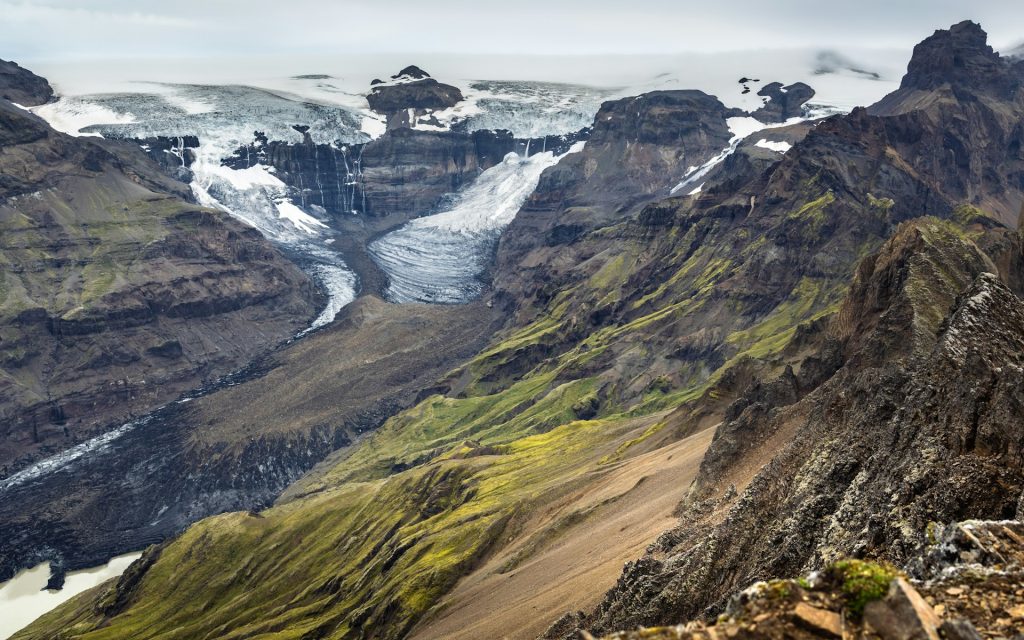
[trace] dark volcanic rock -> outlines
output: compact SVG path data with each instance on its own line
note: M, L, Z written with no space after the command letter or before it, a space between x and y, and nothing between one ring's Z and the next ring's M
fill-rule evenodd
M753 112L752 116L763 122L782 122L791 118L803 115L803 105L815 95L815 91L808 85L804 83L796 83L784 87L780 82L773 82L763 87L757 94L768 99L763 107Z
M977 23L965 21L952 26L949 30L939 30L916 46L900 89L934 90L946 84L1006 92L1011 95L1020 88L1023 67L1000 57L987 42L987 35ZM1007 76L1006 68L1013 68L1017 72Z
M48 102L53 99L54 95L53 89L46 80L12 62L0 60L0 98L25 106L37 106Z
M254 144L239 150L224 163L234 168L245 168L259 164L274 167L278 177L295 190L296 201L304 207L320 206L333 215L341 216L357 213L374 216L404 215L411 218L431 211L445 195L458 190L483 171L500 163L506 154L517 149L517 143L509 132L478 131L469 133L418 131L406 128L392 130L374 141L361 145L315 144L307 135L304 143L294 144L269 140L258 132Z
M367 98L370 108L388 118L388 128L400 128L412 126L417 118L435 111L445 110L463 101L464 97L460 89L456 87L440 83L417 67L408 67L394 77L391 82L374 84Z
M152 138L140 139L136 141L149 157L162 167L166 173L176 180L186 184L192 183L193 173L189 168L196 159L195 149L199 148L199 139L195 136L168 137L161 136Z
M533 140L517 140L507 131L478 130L469 132L456 128L452 131L421 131L404 128L389 131L379 138L362 145L315 144L308 135L302 144L268 140L264 134L257 132L253 144L238 150L223 163L234 168L245 168L260 164L273 167L277 176L294 190L294 199L303 207L318 206L330 214L342 217L355 213L378 217L396 216L410 218L432 212L452 193L469 184L479 173L499 164L508 153L543 152L564 153L575 142L585 139L589 133L587 129L565 136L550 136Z

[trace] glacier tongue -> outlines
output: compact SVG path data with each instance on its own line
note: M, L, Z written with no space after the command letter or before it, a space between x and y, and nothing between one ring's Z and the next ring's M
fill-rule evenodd
M550 151L524 158L512 152L499 164L485 171L468 187L459 194L454 205L444 212L414 220L370 244L369 253L389 277L388 298L397 303L417 302L453 304L466 302L480 295L483 285L481 278L502 230L511 222L523 204L536 188L543 171L558 162L564 156L556 156ZM581 150L583 144L576 144L570 152Z
M345 108L297 101L255 88L234 86L146 85L150 93L118 94L66 97L36 110L56 128L72 135L101 135L117 138L198 135L200 145L190 169L194 177L191 188L199 204L222 210L260 230L266 237L297 255L301 266L314 276L328 295L326 306L307 331L330 324L340 309L356 298L357 280L339 252L330 247L332 230L322 221L290 202L287 186L269 168L259 165L239 170L222 165L222 160L253 139L254 130L262 130L275 139L301 141L304 137L291 126L296 123L311 123L309 134L316 142L364 142L370 137L361 130L364 124L359 114Z

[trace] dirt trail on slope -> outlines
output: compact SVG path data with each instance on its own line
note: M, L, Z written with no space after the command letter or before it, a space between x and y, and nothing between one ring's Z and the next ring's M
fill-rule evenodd
M534 639L565 612L592 608L614 584L625 562L638 558L657 536L677 524L672 514L694 477L715 430L710 428L671 445L624 461L613 470L600 476L528 523L516 542L466 578L442 601L440 612L420 626L411 636L413 640L465 640L481 638ZM557 538L528 556L509 572L506 565L546 531ZM559 530L558 522L570 524Z

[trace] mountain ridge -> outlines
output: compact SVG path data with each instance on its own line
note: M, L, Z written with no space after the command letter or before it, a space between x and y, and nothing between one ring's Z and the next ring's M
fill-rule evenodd
M17 636L30 639L66 631L78 637L280 637L399 638L424 631L448 614L457 584L521 572L564 540L586 545L588 522L643 494L643 457L685 441L687 454L704 459L676 515L683 518L625 571L595 609L563 618L547 636L567 639L579 628L602 633L642 624L674 624L719 611L731 594L757 578L792 576L837 555L873 555L901 562L918 550L931 513L949 523L966 517L1014 517L1024 483L1014 449L1024 307L1014 292L1021 290L1020 193L1012 144L987 146L971 135L974 124L993 140L1015 140L1003 124L1020 111L1020 94L993 93L984 109L943 86L928 91L912 87L875 110L863 108L790 133L795 143L784 155L739 144L697 194L667 198L666 166L685 174L688 151L707 159L730 143L726 109L709 96L656 94L606 105L584 152L549 170L499 246L490 303L511 316L486 347L442 376L412 407L398 413L341 459L333 459L300 480L267 512L227 514L198 522L176 540L152 549L125 579L75 599ZM625 468L630 480L606 494L595 489ZM936 114L966 121L949 138ZM991 180L982 166L994 163L1008 167ZM964 153L934 155L950 140ZM507 550L512 555L499 567L487 564ZM947 372L961 366L967 386ZM933 42L956 48L958 41L942 36ZM609 176L633 181L609 186Z

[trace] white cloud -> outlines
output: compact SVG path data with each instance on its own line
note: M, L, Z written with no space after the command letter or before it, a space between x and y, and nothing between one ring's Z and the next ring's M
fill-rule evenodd
M63 58L117 56L178 56L211 54L294 53L462 52L528 54L657 53L821 46L832 47L861 46L907 48L937 29L966 18L978 20L991 32L996 45L1017 42L1024 33L1024 16L1015 0L862 0L856 3L824 3L819 0L790 0L768 3L758 0L709 3L704 0L517 0L510 2L485 2L478 0L288 0L177 0L173 2L150 0L0 0L0 58Z

